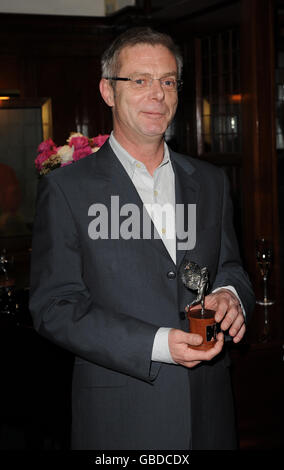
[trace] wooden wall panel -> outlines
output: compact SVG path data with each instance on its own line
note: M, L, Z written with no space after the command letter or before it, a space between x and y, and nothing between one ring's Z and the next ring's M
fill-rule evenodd
M109 132L111 123L108 114L108 110L100 95L98 86L100 78L100 61L96 58L69 57L59 58L49 58L37 61L37 84L39 96L51 96L53 107L54 139L58 144L64 142L71 131L79 131L91 137L100 133L104 133Z
M100 57L106 46L112 38L113 33L111 28L102 27L100 18L46 17L24 15L10 15L0 14L0 60L2 65L0 73L0 88L19 88L21 98L35 98L50 97L52 101L53 113L53 134L55 141L58 145L63 144L71 131L79 131L92 136L102 133L109 133L111 129L111 114L100 96L98 86L100 78Z
M255 240L263 236L273 243L274 259L269 281L270 295L276 299L276 303L270 310L270 315L273 315L272 332L272 337L278 339L284 334L281 330L281 319L282 311L280 285L279 260L279 238L277 170L277 162L275 128L276 123L275 118L275 67L274 20L275 4L274 0L242 0L242 44L241 48L242 68L243 118L243 179L245 188L244 195L244 212L243 216L245 245L245 251L249 272L255 287L257 297L262 296L262 287L260 274L256 263L255 252ZM257 307L255 313L254 334L255 341L263 322L263 307Z
M20 81L19 72L18 61L16 56L3 55L0 59L0 89L20 89Z

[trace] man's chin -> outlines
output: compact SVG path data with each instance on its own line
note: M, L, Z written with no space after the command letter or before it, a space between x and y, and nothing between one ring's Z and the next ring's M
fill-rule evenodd
M163 138L165 131L161 132L154 131L152 132L143 132L142 136L146 139L155 141Z
M146 137L152 138L151 137L155 138L163 137L164 134L166 130L167 129L163 126L149 126L142 129L142 134Z
M168 126L168 121L165 119L149 118L145 118L141 124L141 129L145 134L150 136L153 135L153 136L158 135L163 135L165 132Z

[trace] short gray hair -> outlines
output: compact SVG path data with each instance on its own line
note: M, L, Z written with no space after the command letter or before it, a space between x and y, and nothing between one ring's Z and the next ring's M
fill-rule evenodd
M178 78L181 78L183 64L183 60L178 46L174 42L171 37L166 34L155 31L149 27L136 27L128 30L117 37L103 54L101 59L102 77L104 78L117 76L121 65L119 61L119 56L122 50L127 47L132 47L139 44L148 44L153 46L157 45L161 45L167 48L172 53L176 60L178 73Z

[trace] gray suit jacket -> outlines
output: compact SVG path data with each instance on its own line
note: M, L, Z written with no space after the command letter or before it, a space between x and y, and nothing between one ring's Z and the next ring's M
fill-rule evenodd
M254 298L247 276L241 266L237 244L232 224L232 210L227 179L222 171L211 165L171 152L171 157L176 178L176 203L197 204L197 241L194 251L177 251L177 266L173 263L161 239L90 239L87 228L93 218L88 215L89 206L98 202L109 208L112 195L118 195L120 204L135 203L142 210L142 201L124 169L106 142L100 151L72 165L54 171L40 180L35 221L32 252L30 309L34 319L34 326L39 333L74 353L72 443L73 449L185 449L194 448L220 449L233 448L236 444L233 417L233 408L227 358L224 352L214 361L189 370L182 366L151 362L152 345L157 330L160 326L188 329L183 307L194 297L184 287L179 279L178 268L185 254L189 259L209 268L211 289L229 284L235 287L248 314L253 308ZM170 270L177 274L168 276Z

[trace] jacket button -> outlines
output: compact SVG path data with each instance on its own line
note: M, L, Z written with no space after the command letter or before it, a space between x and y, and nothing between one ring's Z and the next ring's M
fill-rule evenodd
M174 271L170 271L167 273L167 277L170 279L175 279L176 277L176 273Z

